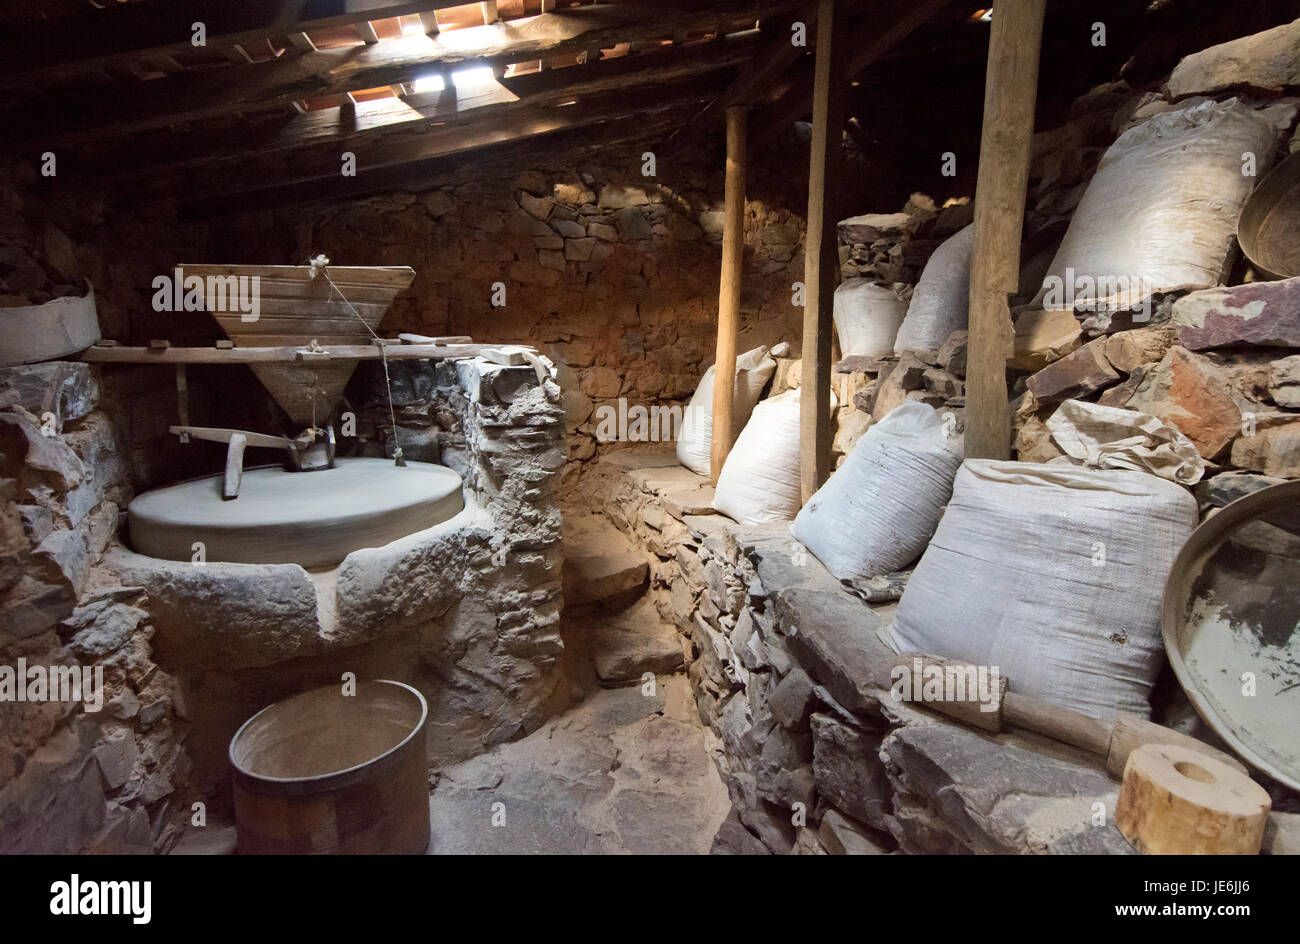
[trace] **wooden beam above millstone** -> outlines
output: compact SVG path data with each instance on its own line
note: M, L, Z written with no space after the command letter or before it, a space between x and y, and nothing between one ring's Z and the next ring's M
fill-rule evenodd
M36 78L49 79L115 64L127 64L150 53L175 54L193 50L193 23L204 23L208 49L260 42L276 36L458 6L463 0L268 0L252 3L227 0L143 0L127 4L112 3L100 10L83 3L84 9L70 15L8 25L0 36L0 88L9 88Z
M122 134L173 125L180 122L275 106L298 100L409 82L432 72L474 64L502 67L514 62L605 47L624 42L672 36L679 29L713 26L725 18L744 20L786 12L796 4L779 0L701 0L688 8L644 9L640 4L583 6L497 24L380 42L369 46L316 50L288 61L274 60L200 74L169 77L144 83L128 98L118 90L67 94L54 109L48 106L15 115L12 127L25 129L21 143L51 147L81 143L111 134Z

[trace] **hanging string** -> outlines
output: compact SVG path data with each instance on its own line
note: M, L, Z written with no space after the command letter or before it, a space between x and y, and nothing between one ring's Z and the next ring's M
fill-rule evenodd
M332 292L336 292L358 320L379 344L384 373L394 448L394 457L396 466L406 466L398 435L392 391L392 387L385 345L380 337L365 320L346 296L331 279L327 270L329 259L322 253L308 261L311 269L310 277L314 279L320 273L330 285Z

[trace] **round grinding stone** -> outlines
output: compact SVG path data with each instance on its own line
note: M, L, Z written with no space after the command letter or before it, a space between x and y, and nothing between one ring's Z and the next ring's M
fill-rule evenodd
M335 468L309 472L289 472L277 467L245 470L237 499L222 500L222 474L198 479L140 494L128 506L130 544L137 553L164 559L189 561L195 558L195 542L202 542L204 560L243 563L297 563L304 567L335 566L356 549L381 546L454 517L464 508L460 475L445 467L416 461L399 468L384 458L339 459Z

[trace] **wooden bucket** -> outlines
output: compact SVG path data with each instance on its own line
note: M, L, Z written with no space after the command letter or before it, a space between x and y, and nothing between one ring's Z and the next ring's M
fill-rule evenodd
M252 716L232 738L229 754L234 771L234 793L239 852L244 853L328 854L424 854L430 842L428 767L425 743L426 701L416 689L395 681L379 680L356 683L355 694L344 695L340 684L317 688L272 705Z

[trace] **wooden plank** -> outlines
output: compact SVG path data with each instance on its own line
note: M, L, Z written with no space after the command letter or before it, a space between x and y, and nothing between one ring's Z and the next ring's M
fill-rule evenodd
M830 475L832 437L830 417L833 320L833 294L838 281L839 262L836 231L840 183L842 174L846 44L834 0L819 0L813 103L813 125L810 152L809 193L805 247L805 308L803 321L800 414L800 461L802 501L806 503Z
M99 92L83 89L59 99L56 107L30 108L16 115L12 127L23 129L23 141L63 147L96 139L107 134L123 134L313 98L408 82L443 67L452 68L475 64L502 67L513 62L616 45L621 41L671 36L677 28L712 24L735 11L734 0L703 0L690 8L650 11L631 5L595 5L513 20L503 24L446 31L435 37L410 37L360 48L323 49L291 59L253 63L238 69L224 69L143 83L129 99L114 90ZM780 12L793 4L770 0L756 11L745 9L744 18L763 12Z
M97 10L89 8L74 14L7 26L0 36L0 87L12 87L38 76L45 78L67 75L116 63L127 63L149 52L174 54L192 50L192 23L201 22L206 26L208 47L254 44L276 36L458 6L463 0L265 0L254 4L224 0L143 0L127 4L110 3L111 9Z
M485 0L485 2L481 2L480 6L483 19L485 25L492 25L499 21L498 6L496 0Z
M734 388L735 384L744 239L743 235L745 194L747 107L734 105L726 109L726 152L722 257L720 280L717 343L715 363L710 469L712 482L715 486L733 444Z
M355 28L360 38L364 44L368 46L379 43L379 38L370 22L364 20L355 24Z
M435 36L440 33L440 27L436 11L420 14L421 26L427 36Z
M1007 410L1006 359L1012 353L1013 333L1007 298L1017 292L1023 216L1025 206L1045 3L1041 0L999 0L992 23L976 193L970 283L969 349L966 380L967 409L964 441L966 458L1008 459L1011 445L1011 419Z
M420 344L383 345L370 345L324 346L321 353L309 352L299 346L218 349L214 347L171 347L159 350L142 347L121 346L88 348L71 358L91 363L199 364L329 363L335 361L358 361L382 359L446 359L476 357L484 350L497 350L501 345L469 344L425 345Z

